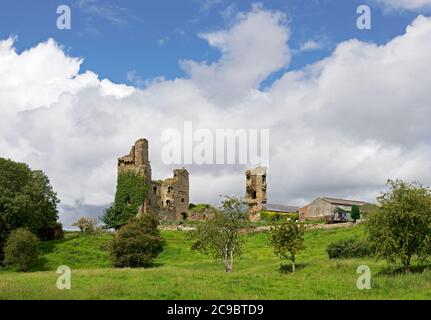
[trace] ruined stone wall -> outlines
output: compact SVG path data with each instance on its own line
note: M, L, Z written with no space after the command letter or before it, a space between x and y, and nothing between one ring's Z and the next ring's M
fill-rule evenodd
M118 175L122 172L129 171L134 171L141 175L145 178L147 182L151 182L151 168L150 163L148 157L148 141L145 139L138 139L135 143L128 155L125 156L118 159Z
M246 192L245 197L248 204L250 208L250 212L257 212L261 210L263 204L266 204L267 200L267 183L266 179L267 169L266 167L259 166L259 167L252 169L246 171Z
M189 175L186 169L175 169L173 178L169 178L161 182L160 195L160 203L162 208L174 211L177 219L183 219L187 218L188 209L189 205Z
M152 209L156 211L157 209L162 207L161 200L161 195L162 183L161 179L156 181L151 181L151 185L149 189L149 204Z
M175 209L174 205L175 201L174 192L176 185L176 179L170 178L167 179L163 181L162 180L161 191L161 207L166 209L173 210Z
M205 221L213 219L215 215L217 210L213 208L206 208L199 212L194 212L193 210L189 210L189 213L188 220L195 221Z

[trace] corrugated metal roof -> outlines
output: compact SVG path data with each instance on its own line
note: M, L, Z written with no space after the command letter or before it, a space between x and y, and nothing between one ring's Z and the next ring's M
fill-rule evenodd
M295 212L300 208L297 206L285 205L271 204L265 204L264 207L267 211L280 212Z
M338 199L336 198L322 197L322 199L329 202L333 204L344 205L362 205L367 204L366 202L354 200Z

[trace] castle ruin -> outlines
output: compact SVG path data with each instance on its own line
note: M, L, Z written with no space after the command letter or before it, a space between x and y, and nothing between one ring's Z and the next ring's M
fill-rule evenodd
M246 177L246 200L248 204L252 215L259 212L267 202L267 183L266 178L267 172L267 168L260 165L259 167L247 170L245 171Z
M118 159L118 175L124 172L133 171L142 177L148 187L148 195L144 200L144 202L139 210L140 213L148 213L157 215L160 220L180 220L187 219L187 214L189 207L189 172L185 169L175 169L173 173L173 177L163 180L152 180L152 172L149 157L149 147L148 140L144 139L138 139L132 147L129 154Z

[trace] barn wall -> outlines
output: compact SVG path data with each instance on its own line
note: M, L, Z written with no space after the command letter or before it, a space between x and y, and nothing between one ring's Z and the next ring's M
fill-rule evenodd
M309 218L322 217L330 214L332 210L336 208L336 206L332 205L328 202L322 199L318 198L319 199L316 199L308 205L308 208L306 218Z

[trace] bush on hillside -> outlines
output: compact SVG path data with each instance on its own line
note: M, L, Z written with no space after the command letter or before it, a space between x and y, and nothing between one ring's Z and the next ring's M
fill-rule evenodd
M37 263L39 255L39 239L33 234L29 231L20 227L19 229L12 231L9 236L4 249L4 253L5 257L4 261L5 265L11 267L15 268L20 271L28 271Z
M330 243L327 248L327 252L330 259L339 258L354 258L370 256L372 254L372 250L370 244L366 240L362 239L344 239L334 243Z
M207 209L215 209L215 208L208 204L191 204L190 203L189 208L192 213L201 213L205 211Z
M157 227L158 222L152 217L148 215L141 215L131 221L122 227L120 229L110 244L110 253L114 267L149 267L153 264L153 260L162 252L165 245L165 240L161 237L160 232Z

